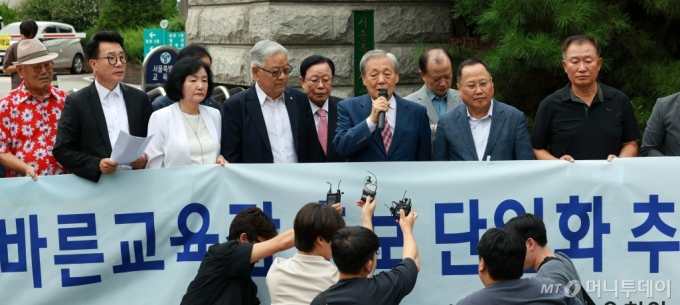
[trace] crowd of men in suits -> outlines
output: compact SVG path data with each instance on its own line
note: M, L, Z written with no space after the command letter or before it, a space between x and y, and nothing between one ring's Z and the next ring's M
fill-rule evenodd
M425 50L419 61L420 75L425 83L421 89L403 98L394 92L400 76L399 63L394 55L382 50L370 50L360 59L361 78L368 94L343 100L331 95L335 66L332 59L314 54L301 62L299 82L304 92L288 86L291 67L286 49L275 41L261 40L251 49L251 71L254 83L250 88L229 98L215 114L215 122L221 117L221 142L219 159L233 163L275 163L389 161L456 161L558 159L569 161L590 159L611 161L618 157L637 157L639 132L631 103L625 93L596 81L602 64L599 44L592 37L579 35L567 38L562 47L563 67L570 81L565 87L546 97L539 107L531 136L524 113L495 99L493 79L488 64L476 58L465 59L457 67L455 75L457 90L451 89L454 77L453 60L447 50L436 48ZM122 170L147 168L149 161L145 153L129 165L122 165L111 159L112 148L121 132L140 137L146 137L151 113L178 101L160 100L152 105L144 92L123 83L127 59L122 38L117 32L105 31L96 33L85 48L95 79L89 87L70 95L51 85L54 53L50 53L39 40L31 39L31 27L22 23L21 30L24 38L16 47L16 61L12 63L23 82L0 101L0 164L6 167L8 177L52 175L72 173L96 183L102 175ZM323 236L311 234L305 244L295 243L301 252L328 258L331 250L342 279L365 279L375 268L377 238L366 221L371 219L375 204L375 198L368 198L367 202L356 202L363 209L362 218L366 228L345 228L340 216L341 206L308 205L300 213L308 213L308 218L295 220L302 226L328 225L334 231ZM270 219L257 208L238 213L231 227L262 224L252 230L230 232L231 243L217 244L211 253L218 257L238 257L241 264L232 270L249 278L224 278L224 272L217 274L221 283L214 288L250 301L253 293L247 265L289 247L305 234L289 232L278 235ZM517 266L542 266L545 256L556 257L546 246L543 223L528 218L540 229L541 237L490 229L480 243L480 265L480 275L485 284L515 280L518 269L502 274L483 266L508 265L495 260L494 252L510 251ZM309 293L315 302L326 304L325 299L343 301L343 291L358 291L357 296L398 296L387 303L398 303L413 287L419 267L417 247L411 231L417 215L414 211L407 216L402 209L399 221L404 237L404 261L381 279L386 282L402 281L399 293L369 294L363 285L343 283L344 288L333 287L322 294ZM658 99L642 143L642 155L675 155L680 153L680 130L676 123L680 105L680 94ZM211 81L211 55L201 46L190 45L179 56L192 57ZM207 269L199 269L195 287L190 286L187 292L207 297L202 278L229 267L204 261ZM198 84L205 99L200 105L218 107ZM486 297L476 294L462 304ZM557 268L576 273L569 264ZM186 304L194 304L194 297L185 297ZM172 95L182 100L184 90ZM230 300L216 294L224 304ZM568 257L556 258L568 263Z
M452 56L444 49L436 48L425 50L418 63L424 84L421 89L403 98L394 92L400 76L399 63L394 55L382 50L371 50L360 59L361 78L368 94L343 100L331 95L335 68L332 59L314 54L301 62L299 82L304 92L288 86L290 73L295 68L290 65L286 48L273 41L261 40L251 49L251 71L254 83L250 88L231 97L221 107L221 141L220 155L230 163L302 163L306 162L510 160L557 159L572 161L582 159L608 159L637 156L640 135L632 105L624 93L597 81L602 62L599 45L593 37L578 35L567 39L562 47L563 67L570 81L565 87L548 96L539 107L531 136L524 114L513 107L494 99L494 84L488 65L482 60L471 58L459 63L454 75ZM69 172L96 182L102 173L109 174L119 170L145 168L147 155L127 166L121 166L109 157L120 131L141 137L146 136L150 113L173 102L167 99L156 101L152 108L144 92L122 83L126 65L123 40L117 33L104 31L96 34L85 47L95 79L90 86L69 96L46 82L47 75L52 73L51 59L57 54L48 54L34 38L18 42L16 70L24 81L0 102L1 136L0 163L8 168L7 176L37 176ZM677 94L659 100L651 116L642 146L642 155L676 155L680 144L678 127L673 123L680 99ZM50 113L44 109L46 93L52 93L56 102ZM189 45L203 50L202 60L207 63L213 61L206 50L196 45ZM23 99L39 102L34 108L26 109ZM201 103L219 108L211 97ZM451 88L455 76L457 90Z

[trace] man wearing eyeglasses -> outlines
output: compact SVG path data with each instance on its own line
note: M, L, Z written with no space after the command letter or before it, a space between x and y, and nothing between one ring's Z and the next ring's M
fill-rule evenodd
M18 43L17 50L17 61L12 63L23 80L18 88L11 91L0 100L0 164L7 168L6 177L26 176L36 180L38 175L53 175L66 173L65 168L52 156L57 130L57 122L64 106L65 92L51 85L53 66L52 60L59 55L55 53L49 53L46 47L38 39L25 39Z
M345 160L334 149L332 143L336 130L338 117L337 112L337 105L342 99L331 95L333 78L335 74L335 66L332 60L326 57L318 55L312 55L303 60L300 67L300 83L304 91L308 96L310 105L314 118L318 137L328 162L344 162Z
M268 40L263 40L254 45L251 51L251 71L255 84L248 89L232 96L222 105L222 129L221 154L231 163L290 163L325 162L325 157L316 133L314 120L307 97L303 92L287 86L292 67L288 61L288 51L278 43Z
M58 161L70 171L83 178L96 182L100 179L102 173L109 174L129 167L121 166L109 157L121 131L139 137L146 137L148 122L153 109L146 94L140 90L121 83L125 76L126 62L123 39L118 33L111 31L100 31L93 36L86 46L86 50L95 78L90 86L67 97L58 127L57 140L54 150L54 154ZM139 159L130 164L131 169L143 169L147 162L146 156L142 155Z
M494 99L494 88L488 65L482 60L475 58L471 58L460 63L457 70L457 88L464 104L441 116L435 137L433 152L433 160L438 161L533 160L534 156L527 127L525 115L514 107L500 102Z

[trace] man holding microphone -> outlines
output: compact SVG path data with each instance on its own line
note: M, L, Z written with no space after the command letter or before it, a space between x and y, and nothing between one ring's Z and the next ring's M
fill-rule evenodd
M431 135L426 108L421 105L401 98L393 93L399 78L398 62L395 56L382 50L374 50L366 53L362 58L360 64L363 84L367 87L368 94L342 101L338 105L338 124L333 144L338 154L350 162L401 161L426 161L431 159Z

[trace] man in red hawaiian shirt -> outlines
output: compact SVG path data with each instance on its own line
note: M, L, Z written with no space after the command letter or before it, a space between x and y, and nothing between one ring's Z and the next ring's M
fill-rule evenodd
M27 39L20 42L17 48L18 61L13 63L23 80L19 87L11 91L0 100L0 163L7 168L7 177L29 176L36 180L38 175L53 175L66 173L65 168L58 163L52 154L52 150L56 140L57 126L67 93L51 85L53 69L52 60L59 55L55 53L49 53L45 46L37 39Z

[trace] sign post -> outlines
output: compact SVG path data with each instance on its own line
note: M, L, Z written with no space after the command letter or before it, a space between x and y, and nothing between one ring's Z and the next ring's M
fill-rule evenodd
M168 32L168 45L169 45L180 50L184 48L186 45L186 32Z
M179 50L170 46L165 45L154 48L146 55L141 70L142 74L141 77L141 87L143 91L148 92L160 86L164 85L173 66L177 61ZM156 98L155 96L149 99L152 101Z
M167 44L167 33L165 29L143 29L144 45L144 56L146 57L152 49L162 46Z

